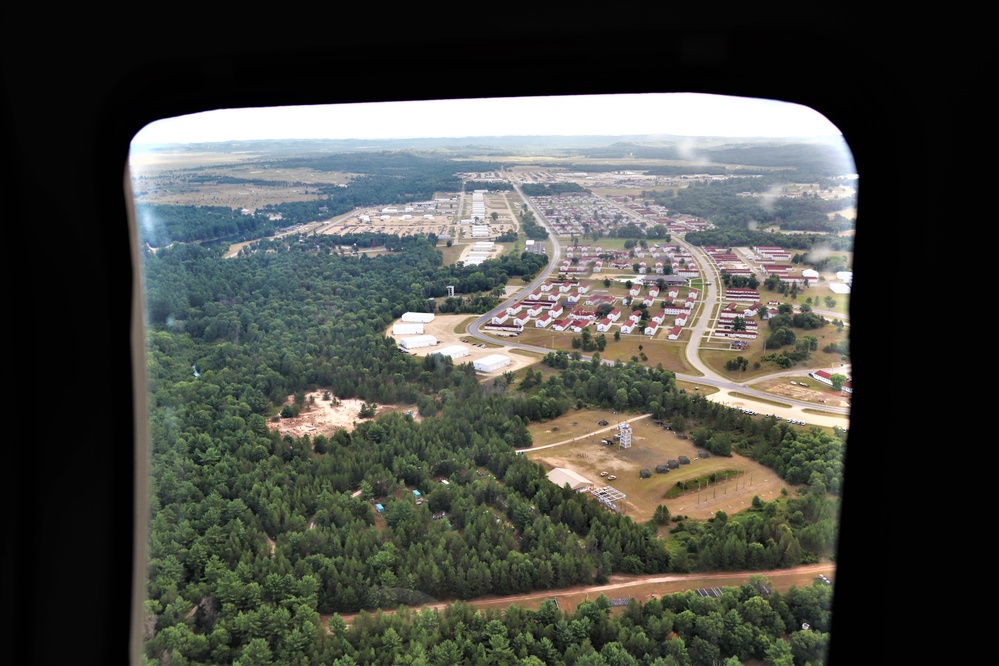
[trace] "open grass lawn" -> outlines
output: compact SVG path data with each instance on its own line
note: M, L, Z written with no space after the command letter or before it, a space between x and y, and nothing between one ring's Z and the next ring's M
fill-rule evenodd
M613 331L603 335L607 336L607 344L603 352L585 352L573 348L572 339L580 335L572 333L527 327L517 338L518 342L555 350L563 350L569 353L579 351L587 356L598 353L602 359L614 361L619 359L626 363L634 356L638 357L640 362L650 367L656 367L660 362L664 369L679 373L687 374L692 371L686 361L683 341L673 341L656 339L650 340L648 336L634 335L623 335L619 341L613 340ZM646 360L640 359L643 352L646 356ZM591 328L591 332L596 337L595 328Z
M529 429L532 435L534 447L545 446L577 437L586 436L595 432L614 425L624 418L634 418L640 414L630 414L616 413L608 409L585 409L571 411L555 419L542 423L536 422L529 425ZM601 437L609 438L612 433L606 433L596 437L598 442ZM604 427L597 424L602 420L607 421L609 425Z
M658 337L650 340L648 336L626 335L616 342L611 339L601 357L610 360L630 361L633 356L638 357L639 361L645 365L654 368L661 364L663 369L682 374L689 374L693 372L686 360L685 353L685 345L683 340L672 341ZM642 359L641 354L645 354L646 360Z
M697 460L698 452L691 439L683 439L675 432L656 425L650 417L631 422L633 446L624 450L614 442L608 446L600 444L601 439L611 439L613 432L596 433L600 428L597 421L606 420L613 426L637 415L594 410L580 410L542 424L531 424L530 429L536 446L580 438L574 441L549 448L527 451L526 456L547 468L564 467L579 473L597 486L609 485L627 495L625 513L638 523L648 521L659 504L665 504L673 515L684 515L705 520L720 510L730 514L749 508L755 495L766 502L776 498L787 485L771 470L742 456L724 457L713 456ZM655 467L681 455L687 456L692 462L664 474L656 474ZM701 489L688 490L671 498L665 497L678 481L696 484L700 478ZM650 478L642 479L639 472L647 468L652 474ZM617 477L612 482L599 474L604 471ZM729 481L720 480L726 473L736 473ZM714 481L707 481L712 473L717 477Z
M849 317L849 309L850 295L834 293L829 289L828 285L830 281L841 282L835 279L835 273L820 274L820 280L799 296L793 303L802 304L809 304L815 309L831 311L836 313L845 320ZM832 308L826 300L827 297L832 299ZM828 315L824 315L828 318L833 319ZM810 297L811 303L807 302Z
M479 316L475 315L469 315L467 318L463 319L456 324L453 329L453 332L462 335L466 335L468 330L468 326Z
M436 249L442 253L442 261L444 266L449 266L455 263L459 260L464 249L466 249L466 244L453 243L451 247L447 247L446 241L438 242Z
M743 350L721 349L701 349L700 358L718 373L734 381L741 382L785 370L769 362L763 362L763 357L775 352L772 348L764 349L764 338L770 331L764 326L760 328L758 339L750 342L749 346ZM848 328L839 331L836 326L828 325L822 328L809 331L794 329L795 334L799 339L806 335L816 336L818 343L818 348L803 365L808 368L827 368L839 366L844 360L840 354L824 352L821 350L831 343L839 342L847 338ZM748 368L743 372L726 370L725 363L730 360L734 360L740 356L749 361ZM726 345L724 341L710 343L718 346ZM807 369L802 369L802 375L807 377ZM754 367L757 362L761 363L759 368Z

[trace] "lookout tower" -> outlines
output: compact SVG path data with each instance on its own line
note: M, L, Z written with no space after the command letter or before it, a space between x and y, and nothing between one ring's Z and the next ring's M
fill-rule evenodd
M618 425L619 437L619 444L621 448L630 448L632 443L632 431L629 423L624 423Z

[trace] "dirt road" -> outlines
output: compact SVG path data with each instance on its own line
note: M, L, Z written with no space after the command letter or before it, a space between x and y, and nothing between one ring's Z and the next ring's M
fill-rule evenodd
M467 602L469 606L479 610L490 608L504 608L514 605L536 610L544 600L555 599L562 611L572 612L578 604L603 594L610 598L634 597L643 603L655 596L661 596L690 590L737 586L748 583L750 576L762 575L769 580L773 589L785 592L793 586L799 588L809 586L818 575L822 574L835 581L835 565L831 563L821 563L780 570L635 576L625 575L611 575L607 584L582 586L553 590L545 590L516 595L481 597ZM416 612L423 609L442 610L456 601L452 600L430 603L410 608ZM349 626L358 613L339 615ZM332 615L321 615L324 626ZM395 609L383 609L382 613L391 614Z
M573 442L590 437L596 434L617 430L620 423L630 423L650 417L652 414L644 414L639 416L616 422L613 426L609 426L597 429L569 439L554 443L520 450L518 452L536 451L550 448Z

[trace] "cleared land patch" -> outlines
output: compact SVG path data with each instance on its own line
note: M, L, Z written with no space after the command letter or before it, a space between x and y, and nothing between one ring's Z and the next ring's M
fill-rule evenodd
M551 448L528 451L525 455L549 470L556 467L567 468L587 478L597 486L610 485L627 495L625 514L638 522L650 520L658 504L666 504L671 514L703 519L710 518L719 510L732 514L750 507L754 495L767 502L779 496L782 488L791 488L770 469L743 456L701 458L691 439L683 439L673 430L665 430L648 418L632 422L632 447L623 450L615 441L609 446L600 444L601 439L611 439L612 432L585 435L587 425L593 430L600 429L599 420L609 420L584 411L565 415L548 423L530 425L532 435L537 431L536 446L542 445L538 440L552 439L551 428L558 428L557 433L566 432L564 439L581 438ZM705 481L701 489L689 490L672 499L664 499L665 494L680 481L689 481L715 473L719 477L726 471L738 472L732 479L709 484ZM686 455L692 462L664 474L655 473L655 467ZM643 468L652 471L649 478L642 479L639 474ZM612 482L601 476L603 470L617 477ZM613 419L633 418L634 414L618 414ZM609 419L611 427L618 422Z

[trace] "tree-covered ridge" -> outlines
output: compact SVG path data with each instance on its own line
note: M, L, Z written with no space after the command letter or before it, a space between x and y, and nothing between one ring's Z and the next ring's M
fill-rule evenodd
M750 179L740 178L699 183L693 182L675 192L669 190L664 194L656 195L655 202L672 210L708 219L717 227L729 230L744 230L778 224L784 230L823 232L837 232L853 228L851 220L828 216L854 204L854 200L826 200L816 196L787 197L779 194L788 183L815 182L798 180L799 176L792 174L777 174Z

